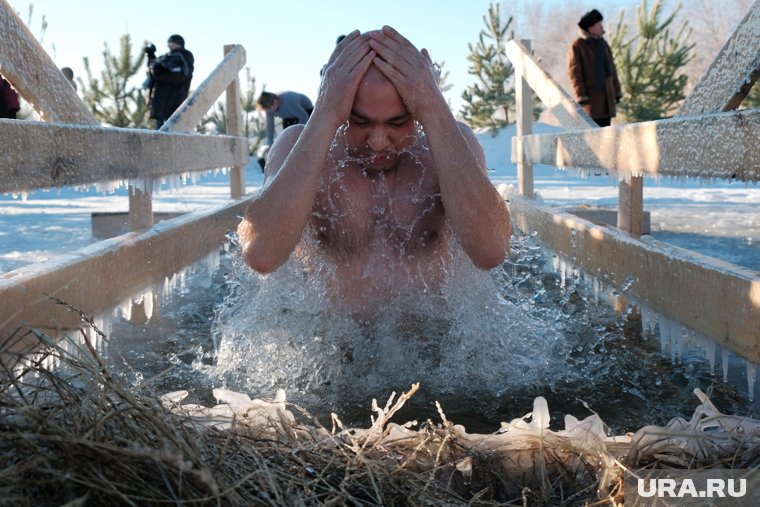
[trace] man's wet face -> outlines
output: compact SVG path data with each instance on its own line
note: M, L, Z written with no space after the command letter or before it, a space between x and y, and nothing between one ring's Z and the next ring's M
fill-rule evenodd
M355 111L350 117L347 133L350 154L366 169L378 171L387 170L396 166L401 152L413 143L414 122L411 116L405 112L401 116L388 118L374 119L368 118Z
M346 133L349 151L352 157L356 157L361 165L367 169L378 171L391 169L397 165L400 152L410 147L414 139L415 125L413 117L406 109L397 91L390 81L382 79L373 79L362 83L355 98Z

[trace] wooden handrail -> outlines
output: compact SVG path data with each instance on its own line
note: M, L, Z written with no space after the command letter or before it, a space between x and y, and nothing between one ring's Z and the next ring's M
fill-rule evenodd
M696 115L710 112L727 111L735 109L747 94L760 74L760 0L756 0L745 17L723 47L710 66L678 110L676 116Z
M6 0L0 0L0 33L3 40L0 44L0 72L41 117L44 121L95 125L99 124L85 104L77 95L70 83Z
M560 212L553 208L519 198L510 202L510 211L518 228L524 231L534 231L547 247L582 267L585 273L589 273L611 286L623 289L625 295L645 304L659 313L688 326L756 364L760 364L760 349L757 342L760 325L760 273L658 241L649 237L638 239L621 233L615 228L598 226L569 213Z
M540 65L534 58L523 42L512 40L505 45L506 53L516 71L528 84L547 109L559 122L562 127L568 130L583 130L597 127L596 123L591 118L555 81Z
M745 110L669 119L573 132L525 136L522 140L513 138L513 160L564 167L602 169L612 173L662 176L737 180L760 182L760 109Z
M223 244L229 231L235 229L251 197L219 207L192 212L173 219L160 222L147 231L130 233L96 243L72 253L59 256L46 262L27 266L0 276L0 339L8 337L18 326L27 325L53 332L81 327L82 323L78 315L44 295L49 294L74 306L92 316L111 310L128 298L181 270Z
M125 180L141 177L153 177L246 164L248 159L248 143L246 138L192 134L172 134L140 129L131 129L11 120L0 120L0 193L31 191L35 189L89 184L113 180Z
M236 80L239 72L244 67L246 60L246 51L241 45L235 45L233 49L229 51L217 67L212 72L178 108L158 131L165 132L192 132L200 122L206 112L210 109L225 90L229 84Z

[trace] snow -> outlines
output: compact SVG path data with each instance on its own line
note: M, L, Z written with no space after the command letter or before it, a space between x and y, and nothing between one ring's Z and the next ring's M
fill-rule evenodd
M723 181L705 183L695 180L654 179L647 177L644 181L644 206L651 214L652 234L655 238L730 262L760 271L760 185ZM91 232L91 212L127 211L128 201L126 187L115 191L95 190L82 191L69 188L35 192L27 196L0 195L0 272L10 271L31 263L42 262L56 255L74 251L95 241ZM546 204L560 206L585 206L615 209L617 204L618 180L606 174L578 176L574 171L565 171L543 165L535 165L534 170L536 194ZM176 182L167 183L164 190L154 195L153 209L157 212L186 212L229 202L229 174L218 172L204 175L177 189ZM511 162L511 138L516 130L514 124L493 136L488 132L479 132L478 136L485 151L491 179L495 183L517 188L516 165ZM262 184L263 176L254 158L245 169L247 191L251 192ZM559 131L557 126L534 124L533 133L538 134Z

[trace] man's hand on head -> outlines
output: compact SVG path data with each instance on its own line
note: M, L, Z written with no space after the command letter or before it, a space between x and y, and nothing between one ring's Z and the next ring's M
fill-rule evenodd
M356 92L360 82L371 65L376 54L370 47L368 34L360 34L358 30L354 30L345 37L335 48L326 65L314 111L315 116L325 114L333 116L337 127L348 120Z
M445 102L438 86L438 77L427 49L418 50L412 43L391 27L385 25L382 29L370 32L370 47L379 55L373 61L380 70L396 87L409 112L416 118L422 119L426 113L435 111Z

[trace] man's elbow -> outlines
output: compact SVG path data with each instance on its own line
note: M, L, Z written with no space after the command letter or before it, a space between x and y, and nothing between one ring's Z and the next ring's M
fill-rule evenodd
M495 268L501 265L507 257L510 251L511 233L511 223L507 220L506 225L499 230L488 243L488 247L479 249L478 254L471 257L475 266L481 269L488 270Z
M273 272L283 263L277 261L271 257L259 254L252 245L248 245L243 248L242 257L245 263L255 271L261 274L268 274Z
M507 256L510 247L508 239L504 244L496 246L484 252L482 252L477 257L472 259L475 266L479 268L479 269L488 270L501 266Z

